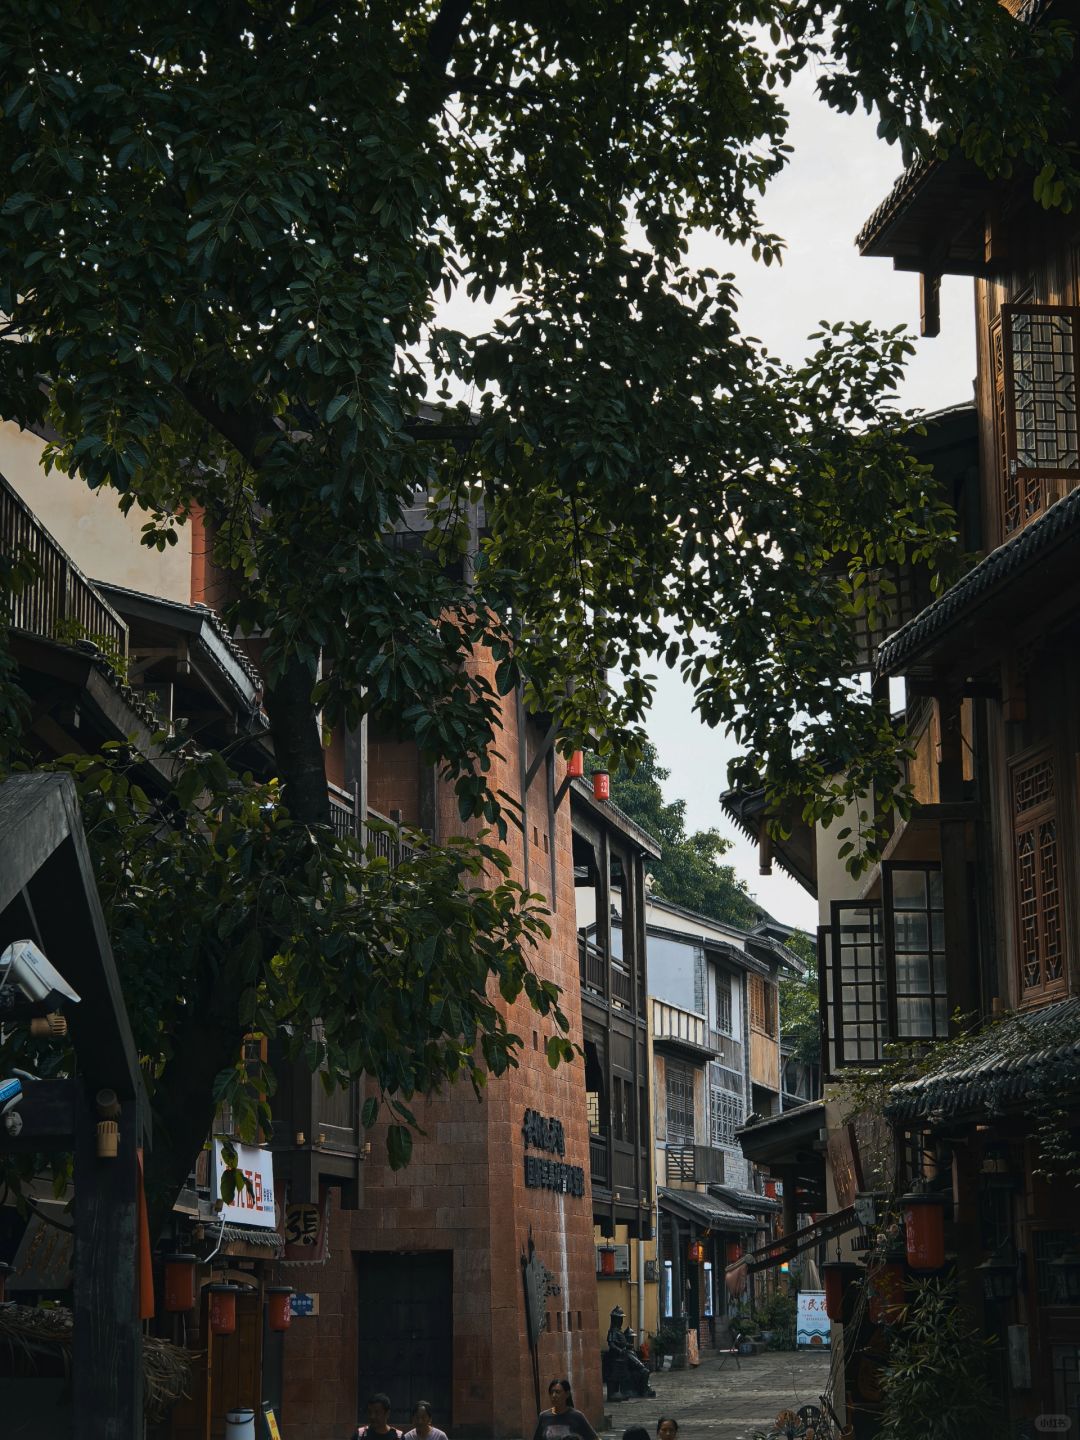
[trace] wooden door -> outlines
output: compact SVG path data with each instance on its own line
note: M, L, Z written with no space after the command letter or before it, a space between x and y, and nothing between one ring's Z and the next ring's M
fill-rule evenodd
M392 1423L404 1427L413 1404L420 1399L431 1402L435 1426L447 1430L452 1423L451 1407L453 1339L452 1287L453 1281L452 1251L411 1253L362 1252L358 1256L358 1412L363 1418L368 1397L373 1393L386 1392L392 1401Z

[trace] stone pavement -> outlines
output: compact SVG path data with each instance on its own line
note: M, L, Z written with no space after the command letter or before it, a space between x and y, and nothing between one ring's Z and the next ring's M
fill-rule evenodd
M796 1409L805 1404L818 1405L829 1375L830 1351L806 1349L795 1352L768 1351L752 1356L740 1356L737 1370L734 1356L706 1353L698 1367L654 1374L652 1381L657 1398L605 1403L608 1420L603 1427L602 1436L620 1440L624 1428L641 1425L654 1437L658 1418L665 1415L679 1420L679 1440L750 1440L756 1431L769 1431L778 1412L785 1408Z

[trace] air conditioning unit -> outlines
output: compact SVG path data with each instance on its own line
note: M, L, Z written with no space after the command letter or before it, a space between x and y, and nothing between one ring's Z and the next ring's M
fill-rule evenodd
M629 1245L602 1245L596 1247L596 1275L606 1278L628 1276L630 1272L629 1255Z

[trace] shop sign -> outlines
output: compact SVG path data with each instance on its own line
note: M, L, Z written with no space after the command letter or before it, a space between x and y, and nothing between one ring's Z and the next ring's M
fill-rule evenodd
M524 1175L526 1188L541 1188L580 1197L585 1194L585 1178L583 1168L544 1156L525 1154L524 1159ZM525 1146L561 1156L565 1154L565 1132L562 1123L554 1117L544 1117L531 1108L524 1112L522 1131Z
M307 1202L288 1203L285 1207L283 1229L284 1248L283 1259L286 1263L319 1263L326 1258L326 1198L321 1203Z
M260 1147L235 1144L236 1166L247 1183L238 1183L231 1202L222 1201L219 1213L224 1222L273 1229L277 1224L273 1173L271 1152ZM220 1198L223 1177L228 1167L224 1155L224 1143L216 1138L213 1142L215 1193Z
M299 1292L294 1291L290 1298L290 1305L292 1316L298 1318L317 1316L319 1312L319 1293Z
M797 1347L828 1348L830 1344L830 1323L825 1307L825 1291L801 1291L798 1296L797 1305Z

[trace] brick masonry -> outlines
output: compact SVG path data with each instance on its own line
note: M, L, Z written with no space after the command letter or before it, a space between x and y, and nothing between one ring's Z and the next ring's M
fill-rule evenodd
M381 1124L371 1133L359 1210L333 1212L330 1259L324 1266L290 1272L289 1283L319 1292L320 1315L293 1324L285 1339L284 1431L314 1440L343 1440L361 1415L357 1393L359 1256L366 1252L453 1251L453 1430L465 1436L531 1436L537 1419L533 1375L526 1330L521 1262L530 1235L561 1293L548 1299L549 1330L541 1336L538 1354L541 1392L553 1376L572 1378L577 1405L598 1425L602 1414L595 1266L583 1067L580 1061L551 1070L543 1046L552 1029L523 1002L505 1008L510 1026L523 1040L519 1068L489 1083L479 1102L466 1083L415 1107L425 1135L416 1137L410 1167L393 1173L385 1160L385 1135ZM551 937L536 956L536 969L560 985L573 1041L582 1040L569 798L558 809L554 834L549 834L546 766L542 763L525 802L524 835L512 826L505 847L512 858L514 878L528 886L545 894L550 888L550 848L554 848L556 880ZM585 1170L584 1196L525 1187L523 1120L527 1108L561 1120L566 1135L564 1160ZM413 819L418 768L397 746L383 756L388 763L380 775L377 754L371 756L369 785L373 805L385 812L397 808ZM492 766L491 785L520 799L519 732L514 696L504 701L504 728ZM453 793L443 788L436 797L440 838L460 831ZM403 1421L410 1397L395 1397L395 1421ZM540 743L539 729L527 722L529 753ZM556 783L562 779L563 762L556 760Z

